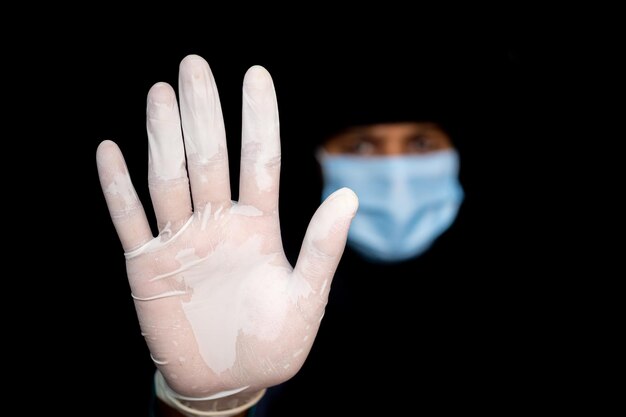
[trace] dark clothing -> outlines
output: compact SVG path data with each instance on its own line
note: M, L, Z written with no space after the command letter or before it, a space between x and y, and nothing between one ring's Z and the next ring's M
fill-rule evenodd
M480 239L472 239L472 233L464 226L462 209L456 223L423 255L409 262L398 264L371 264L347 248L334 278L325 315L311 352L300 372L289 381L270 390L259 406L255 417L348 415L377 415L406 414L419 410L443 411L448 409L483 410L493 399L493 380L498 348L494 343L500 331L498 313L492 309L492 283L484 267L490 263L489 253L484 253Z

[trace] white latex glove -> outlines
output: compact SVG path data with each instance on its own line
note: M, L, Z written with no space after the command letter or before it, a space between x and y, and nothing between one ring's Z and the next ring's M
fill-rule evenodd
M278 110L271 75L263 68L255 65L245 75L243 87L243 126L239 202L231 201L225 132L217 89L208 64L199 56L188 56L181 62L179 76L180 118L174 90L166 83L158 83L149 91L147 103L147 128L149 140L149 179L150 191L160 233L156 238L152 236L143 208L135 192L120 150L113 142L105 141L98 147L97 160L100 179L113 222L126 253L128 277L142 331L154 361L171 389L181 398L203 398L235 392L255 392L289 379L300 369L311 347L323 315L332 278L344 249L348 228L358 206L357 197L348 188L337 191L322 204L311 220L295 268L286 259L282 246L278 213L280 157ZM297 201L291 205L297 211Z

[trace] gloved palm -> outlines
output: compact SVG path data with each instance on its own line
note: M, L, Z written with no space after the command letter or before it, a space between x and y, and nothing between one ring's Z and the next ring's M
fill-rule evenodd
M348 190L341 190L330 196L316 212L309 227L295 268L291 267L283 252L278 213L278 193L280 162L280 146L277 105L271 77L262 67L252 67L244 78L242 148L239 202L231 202L225 134L218 95L209 67L201 57L189 56L180 64L180 118L174 92L167 84L157 83L148 94L147 123L150 150L149 184L160 235L153 237L120 152L114 143L107 141L100 145L97 156L100 179L114 224L126 252L128 276L140 324L154 360L170 387L182 396L199 398L230 390L256 390L282 382L297 372L308 354L323 315L331 280L343 250L349 225L357 206L356 197Z

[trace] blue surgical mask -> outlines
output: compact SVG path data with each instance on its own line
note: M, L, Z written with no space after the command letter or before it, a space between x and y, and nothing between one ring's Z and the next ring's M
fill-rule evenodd
M423 155L373 156L331 155L321 151L319 157L324 177L323 199L341 187L350 187L359 197L359 208L349 231L348 244L367 259L380 262L397 262L415 257L426 251L439 236L451 226L455 219L464 196L458 177L459 167L459 156L455 150L444 150Z

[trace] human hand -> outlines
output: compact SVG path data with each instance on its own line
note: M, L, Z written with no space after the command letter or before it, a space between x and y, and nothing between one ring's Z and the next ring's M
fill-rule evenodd
M224 127L218 93L208 64L200 57L191 55L181 61L179 77L180 118L174 90L164 82L154 85L147 96L147 127L149 142L149 187L160 235L153 237L142 206L135 192L121 152L112 141L101 142L97 152L97 163L101 183L113 222L125 251L128 277L142 331L154 361L171 389L182 398L202 398L233 392L252 392L286 381L300 369L311 347L323 315L332 278L343 251L349 226L358 204L355 194L347 189L338 190L322 204L311 220L295 268L291 267L283 252L278 213L280 150L278 110L272 80L266 69L257 66L250 68L244 78L242 142L239 202L231 201L228 162Z

